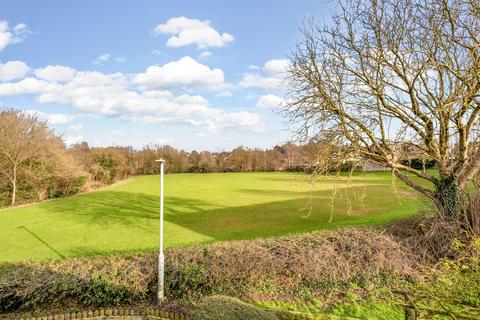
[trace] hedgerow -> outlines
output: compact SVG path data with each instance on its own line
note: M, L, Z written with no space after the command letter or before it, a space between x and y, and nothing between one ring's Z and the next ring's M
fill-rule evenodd
M348 229L340 231L320 232L276 238L227 242L166 250L166 295L171 300L179 299L196 300L204 296L217 294L228 295L248 300L299 298L337 301L344 290L354 284L361 290L367 291L395 281L415 277L415 262L409 254L387 234L375 229ZM43 308L90 307L144 304L154 304L156 286L157 253L137 253L37 262L7 263L0 266L0 312L35 310Z

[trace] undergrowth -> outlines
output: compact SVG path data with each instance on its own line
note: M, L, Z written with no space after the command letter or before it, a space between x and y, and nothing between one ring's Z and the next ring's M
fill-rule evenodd
M362 319L393 319L401 317L403 310L397 306L403 300L393 292L399 289L408 292L422 310L433 309L441 313L480 318L480 271L480 240L476 238L458 237L454 228L436 225L437 230L444 230L441 238L429 232L429 220L404 222L408 228L398 226L370 229L351 229L286 236L278 238L238 241L171 249L166 252L166 310L186 313L205 297L213 295L227 295L248 301L264 308L288 310L302 313L356 317ZM146 306L155 304L157 255L153 253L137 253L42 262L9 263L0 265L0 313L28 312L34 315L54 309L67 310L116 306Z

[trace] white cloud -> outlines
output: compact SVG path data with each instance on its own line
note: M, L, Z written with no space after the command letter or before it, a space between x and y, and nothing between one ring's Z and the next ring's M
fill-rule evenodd
M83 127L83 125L81 124L71 124L69 127L70 131L71 130L77 131L82 129Z
M111 135L116 136L124 137L128 135L128 133L123 131L121 131L115 130L111 132Z
M290 64L290 61L286 59L271 59L264 64L263 70L267 73L275 75L280 75L284 76Z
M13 30L15 32L18 34L26 33L30 33L28 26L29 25L27 25L23 23L20 23L16 25Z
M107 53L103 54L102 54L96 58L93 62L95 64L101 64L108 61L111 57L111 55Z
M127 82L123 73L118 72L110 74L106 74L96 71L81 71L83 72L78 72L71 82L74 84L81 86L91 86L91 87L103 85L122 84L126 84Z
M199 54L199 58L205 58L210 56L213 54L209 51L203 51Z
M185 95L181 95L174 98L174 102L175 101L182 104L201 105L208 106L209 104L208 100L203 97L199 95L194 96L183 94Z
M239 86L243 88L256 88L261 89L267 91L280 91L284 89L283 79L276 77L266 77L261 75L257 73L244 73L242 80L239 82Z
M146 90L148 91L143 91L142 94L147 97L154 98L172 98L173 96L173 95L170 91L166 90Z
M49 82L31 77L29 77L17 82L0 83L0 95L6 96L10 95L29 94L36 94L52 92L56 89L57 85L56 83Z
M65 82L71 80L74 76L77 71L69 67L58 65L50 65L40 69L35 70L35 74L38 78L49 81L56 82Z
M268 95L262 95L257 101L256 106L260 108L271 108L275 109L280 108L282 107L284 103L284 99L283 98L276 95L270 94L266 94Z
M27 36L31 33L28 26L26 24L22 23L17 24L13 29L10 28L7 21L3 20L0 20L0 51L9 45L22 42Z
M0 62L0 81L10 81L16 79L23 78L30 70L30 68L24 62L20 61L10 61L2 65Z
M73 121L75 117L73 115L61 114L49 114L47 120L50 124L64 124L69 123Z
M267 92L284 91L286 90L286 83L285 79L287 75L286 72L290 62L286 59L271 59L266 62L263 68L263 74L256 72L254 73L250 72L244 73L242 80L238 83L240 87L245 88L257 88ZM257 66L252 65L247 68L253 70L258 70L261 69Z
M8 22L6 21L0 21L0 51L4 49L5 47L11 43L12 38L13 34L9 32Z
M57 113L47 113L42 111L36 110L25 110L26 113L34 115L43 120L46 120L49 124L53 125L62 124L66 124L71 122L74 120L75 116L67 114Z
M249 65L248 68L250 70L258 70L261 68L256 65Z
M210 25L211 22L207 20L203 21L196 19L191 19L184 17L176 17L170 19L164 24L159 24L153 31L154 35L165 34L170 34L172 35L167 41L166 45L172 47L179 47L187 45L196 44L198 48L221 47L234 40L233 34L225 33L221 34Z
M67 136L62 138L67 146L71 146L75 144L80 143L86 140L84 138L82 135L79 135L75 136Z
M139 89L136 82L133 83L134 75L118 73L106 74L95 71L77 71L71 79L63 83L44 80L30 77L17 82L0 83L0 95L36 94L36 102L41 104L50 103L70 104L79 112L90 115L101 116L135 122L148 123L185 124L203 128L215 132L229 128L233 129L260 132L264 129L264 122L260 115L256 113L241 111L226 111L220 108L211 106L203 96L183 94L176 96L170 91L150 89L143 91L143 87ZM186 70L193 71L193 80L178 79L176 73L171 77L165 77L161 71L160 85L210 85L214 83L223 83L223 73L220 69L222 77L212 82L204 80L212 73L216 74L215 70L201 65L200 69L209 72L197 74L194 67ZM73 117L48 115L49 120L58 124L73 121ZM178 72L179 68L173 68L170 72ZM154 76L155 81L159 80Z
M205 122L209 131L218 132L227 128L247 129L251 131L259 133L265 131L265 125L262 118L259 114L243 111L237 112L224 112L220 113L211 119L207 119Z
M151 51L151 54L155 55L160 56L164 54L162 51L155 49Z
M220 92L216 94L215 93L215 97L228 97L232 96L232 93L229 91L222 91Z
M116 62L121 63L126 63L127 59L126 57L116 57L115 60Z
M205 65L199 63L191 57L187 56L177 61L173 61L165 64L162 66L152 66L148 67L145 73L140 73L133 78L133 82L148 88L171 87L180 87L184 86L193 87L212 87L222 85L224 82L224 75L222 70L217 68L212 69Z
M169 145L173 144L174 140L175 139L167 138L155 138L153 142L160 145Z

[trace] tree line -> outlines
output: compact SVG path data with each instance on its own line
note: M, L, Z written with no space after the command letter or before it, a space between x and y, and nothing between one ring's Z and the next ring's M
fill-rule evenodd
M239 147L227 152L193 151L189 152L166 145L147 145L140 149L122 146L92 147L84 142L67 147L60 136L51 129L46 121L40 120L37 116L13 109L0 110L0 206L10 206L47 199L64 197L94 188L104 186L135 175L159 174L159 165L154 160L161 158L166 159L165 172L171 173L249 172L258 171L295 171L302 170L308 162L308 148L290 143L277 146L271 149L254 149Z

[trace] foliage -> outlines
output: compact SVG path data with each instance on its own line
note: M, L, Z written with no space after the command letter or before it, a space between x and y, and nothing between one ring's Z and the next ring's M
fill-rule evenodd
M239 310L237 304L225 306L225 301L197 304L205 297L213 295L227 295L250 301L272 311L279 309L328 317L332 315L374 319L397 319L403 312L396 304L403 301L391 294L399 288L410 293L425 316L425 308L449 314L477 317L480 304L479 280L480 242L477 238L450 241L451 251L430 252L431 256L415 255L419 245L432 246L431 242L440 240L430 238L430 232L417 233L417 237L428 237L415 243L408 240L402 240L394 228L374 228L321 232L260 240L226 242L183 248L168 249L166 253L166 301L163 307L182 311L203 310L213 316L215 310ZM39 310L43 308L79 308L122 305L146 305L155 304L157 253L142 253L69 259L56 261L0 264L0 312ZM396 228L417 229L415 222L403 223ZM433 223L425 222L423 226L436 227ZM437 255L441 252L446 255L442 258ZM443 247L441 242L434 247ZM201 309L192 309L195 305Z
M14 114L39 125L52 142L47 143L49 148L45 148L46 142L38 139L30 144L35 147L26 149L30 153L35 155L22 163L16 185L17 203L25 203L40 200L69 196L87 190L111 184L135 175L145 175L158 174L159 170L158 164L155 160L161 158L166 160L165 172L170 173L179 173L244 172L267 171L291 171L300 172L307 171L309 167L309 156L306 152L307 146L299 146L289 143L274 148L270 150L250 149L242 147L236 148L229 152L220 152L196 151L188 152L163 145L149 145L137 150L130 147L113 146L107 147L91 147L85 142L74 145L66 149L61 140L53 131L49 129L46 122L41 122L34 116L27 115L17 110L9 110L0 114ZM11 204L12 186L7 179L0 179L0 203L0 207ZM15 135L5 133L3 143L15 145ZM0 178L3 178L8 171L2 157L0 157ZM6 130L7 124L0 122L0 130ZM50 148L55 145L55 150Z
M432 268L428 268L425 274L426 279L407 287L406 291L410 293L416 304L424 314L430 313L429 310L435 310L446 315L452 315L457 318L479 319L480 313L480 238L476 237L465 243L466 242L455 240L451 243L452 248L456 253L456 257L453 259L444 258Z
M362 319L375 319L379 320L402 319L404 312L402 308L397 306L393 304L389 304L382 302L371 302L369 301L365 302L356 302L342 303L334 306L333 310L329 313L334 315L352 317Z
M93 180L107 184L117 180L123 179L131 175L139 175L158 174L159 167L155 160L162 158L166 160L165 167L166 173L188 173L236 172L277 171L300 171L308 167L309 157L305 150L307 146L300 146L290 143L275 147L271 150L251 149L243 147L238 147L229 152L194 151L190 152L179 150L167 145L148 145L138 150L128 147L115 146L104 148L91 148L84 142L73 146L69 150L87 171L91 173Z
M194 309L192 319L195 320L235 320L239 319L248 320L274 320L278 318L273 314L243 302L237 299L225 296L213 296L203 299L199 305Z
M18 110L9 109L0 111L0 170L0 204L8 203L12 206L33 200L42 200L49 197L66 196L81 189L85 181L81 179L84 173L66 151L60 138L50 129L45 121L40 120L35 116Z
M308 318L329 319L337 319L336 316L340 319L344 317L359 319L374 319L379 320L402 319L403 313L403 309L395 305L395 301L388 301L376 299L370 299L362 301L356 301L353 297L347 301L339 302L327 309L325 305L321 300L313 300L307 301L300 300L280 301L263 301L256 303L260 306L264 307L268 310L284 312L293 312L291 314L304 315Z
M380 288L397 279L417 277L412 267L413 260L407 256L399 245L376 230L365 229L321 232L260 240L226 242L185 248L168 249L166 253L166 296L170 299L194 299L214 294L229 295L248 300L297 299L312 300L321 299L326 307L342 298L346 290L354 285L358 295ZM0 312L38 309L44 306L55 307L75 306L80 307L154 303L156 285L157 253L144 253L69 259L45 262L11 263L0 265Z
M403 165L407 165L413 168L418 170L431 169L435 167L436 165L436 161L432 159L410 158L412 159L405 159L401 160L401 164Z

